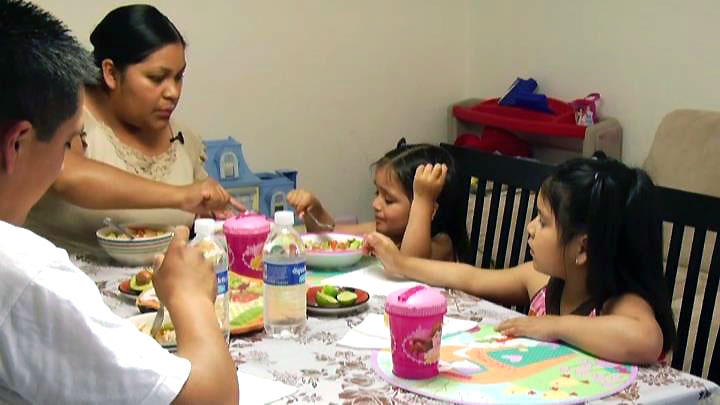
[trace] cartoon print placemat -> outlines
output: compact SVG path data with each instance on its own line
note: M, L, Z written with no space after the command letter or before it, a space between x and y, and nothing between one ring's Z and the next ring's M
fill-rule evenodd
M391 384L428 397L457 403L470 404L490 403L497 404L566 404L582 402L604 397L622 390L634 381L638 371L636 366L624 365L600 360L571 347L554 343L537 341L531 339L506 337L495 330L493 325L480 325L474 329L443 339L440 350L440 375L428 380L409 380L396 377L392 371L392 359L389 350L376 351L372 357L373 367L380 376Z

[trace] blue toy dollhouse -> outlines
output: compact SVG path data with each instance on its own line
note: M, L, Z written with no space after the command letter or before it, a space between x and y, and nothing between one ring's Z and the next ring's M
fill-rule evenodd
M209 175L217 180L233 197L244 205L249 210L259 212L266 216L271 218L276 211L290 209L286 197L288 192L296 188L297 171L289 170L281 170L270 172L253 173L246 164L242 150L242 145L236 141L231 136L226 139L216 140L205 140L208 158L205 163L205 168Z
M289 170L278 170L274 172L264 172L254 173L261 179L260 194L260 212L271 219L276 211L292 209L287 201L287 193L296 188L297 171Z

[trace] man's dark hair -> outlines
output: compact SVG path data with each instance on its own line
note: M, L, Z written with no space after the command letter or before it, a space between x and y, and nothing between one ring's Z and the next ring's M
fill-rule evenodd
M76 113L81 86L95 79L96 71L89 54L76 40L64 24L50 14L27 2L16 0L0 0L0 127L24 120L31 122L38 138L43 141L49 141L61 124Z

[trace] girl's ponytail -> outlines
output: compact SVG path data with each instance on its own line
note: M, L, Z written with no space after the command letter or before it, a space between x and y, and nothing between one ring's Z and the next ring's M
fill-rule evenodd
M602 171L595 171L593 178L589 202L589 214L593 217L588 219L587 231L588 239L587 251L590 269L587 279L588 287L592 286L591 295L596 302L603 302L619 291L615 278L610 276L607 271L601 270L612 268L615 262L617 253L617 242L620 231L622 219L623 202L621 196L620 184L610 175Z
M655 317L663 332L663 350L667 351L672 346L676 334L667 287L663 278L662 243L662 224L656 206L653 202L654 186L648 175L640 169L631 169L618 161L600 158L596 159L575 159L564 163L542 184L541 193L548 202L557 220L561 240L565 245L576 236L585 233L587 237L588 270L587 279L587 291L594 302L602 303L626 293L634 293L646 300L655 312Z

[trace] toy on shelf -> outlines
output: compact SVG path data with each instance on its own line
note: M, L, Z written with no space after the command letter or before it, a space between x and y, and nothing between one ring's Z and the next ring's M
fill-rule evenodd
M586 127L577 125L575 121L575 115L573 107L569 104L552 98L548 98L548 104L552 112L548 113L501 105L498 98L484 101L472 106L456 106L453 110L455 117L462 120L508 130L546 135L546 136L567 137L584 139Z
M499 105L499 98L489 100L469 99L451 104L448 111L448 139L450 143L468 144L463 146L484 150L493 149L505 154L506 150L517 151L509 155L525 156L525 145L529 146L530 157L549 163L558 163L570 158L581 156L589 157L596 151L603 151L610 157L622 159L622 129L617 119L605 115L591 126L577 125L574 108L571 104L551 98L547 99L551 113L547 113ZM491 136L483 141L482 138L486 133Z
M294 189L296 185L297 171L291 170L280 170L273 172L267 172L253 173L249 168L243 156L242 145L229 136L227 139L213 140L205 140L208 158L205 163L205 168L209 175L215 179L237 200L249 210L259 212L268 217L272 217L275 211L289 209L286 197L287 193Z

